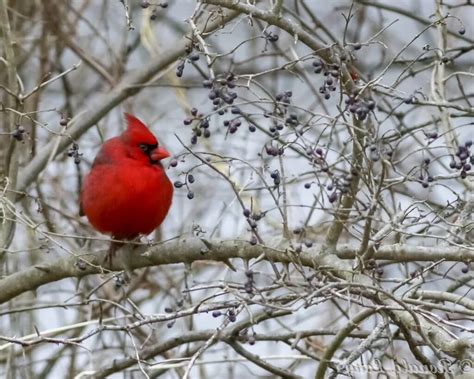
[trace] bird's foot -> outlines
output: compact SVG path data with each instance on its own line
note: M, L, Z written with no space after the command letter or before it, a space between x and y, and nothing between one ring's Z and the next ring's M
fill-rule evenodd
M117 250L122 246L123 246L123 243L114 241L111 241L109 249L106 255L104 260L104 264L110 267L112 266L114 256L115 256Z

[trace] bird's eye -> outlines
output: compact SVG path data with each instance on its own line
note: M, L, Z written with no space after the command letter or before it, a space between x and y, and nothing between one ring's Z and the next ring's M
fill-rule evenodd
M150 155L152 151L156 149L158 146L158 144L151 144L141 143L143 144L139 144L139 148L147 155Z

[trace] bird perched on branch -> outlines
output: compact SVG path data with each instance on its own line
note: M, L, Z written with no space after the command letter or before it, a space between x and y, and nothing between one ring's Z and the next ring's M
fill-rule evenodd
M91 170L84 179L80 199L81 213L86 215L89 221L95 229L102 233L111 235L114 240L131 240L141 235L148 235L159 226L165 218L171 205L173 192L173 187L160 161L170 156L167 150L160 145L155 137L140 120L129 114L125 113L128 128L120 135L104 142L93 163ZM115 250L122 244L112 242L106 259L111 263Z

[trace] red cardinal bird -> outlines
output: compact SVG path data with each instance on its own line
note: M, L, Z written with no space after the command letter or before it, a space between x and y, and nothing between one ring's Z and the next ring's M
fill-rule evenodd
M81 209L95 229L105 234L109 234L115 239L131 240L140 235L148 235L162 223L169 210L172 201L173 187L160 161L170 156L167 150L160 146L156 138L141 121L129 114L124 113L129 127L120 136L109 139L103 145L93 163L90 173L85 177L82 188L80 201ZM107 258L111 261L116 248L121 245L112 243Z

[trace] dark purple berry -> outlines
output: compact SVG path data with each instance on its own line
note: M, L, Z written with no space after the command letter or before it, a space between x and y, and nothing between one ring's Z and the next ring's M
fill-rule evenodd
M338 196L336 191L334 191L329 197L328 199L330 203L334 203L337 200Z
M178 164L178 160L175 158L173 158L170 162L170 166L172 167L176 167Z
M197 61L201 58L200 57L198 53L193 53L189 55L188 58L192 61Z

